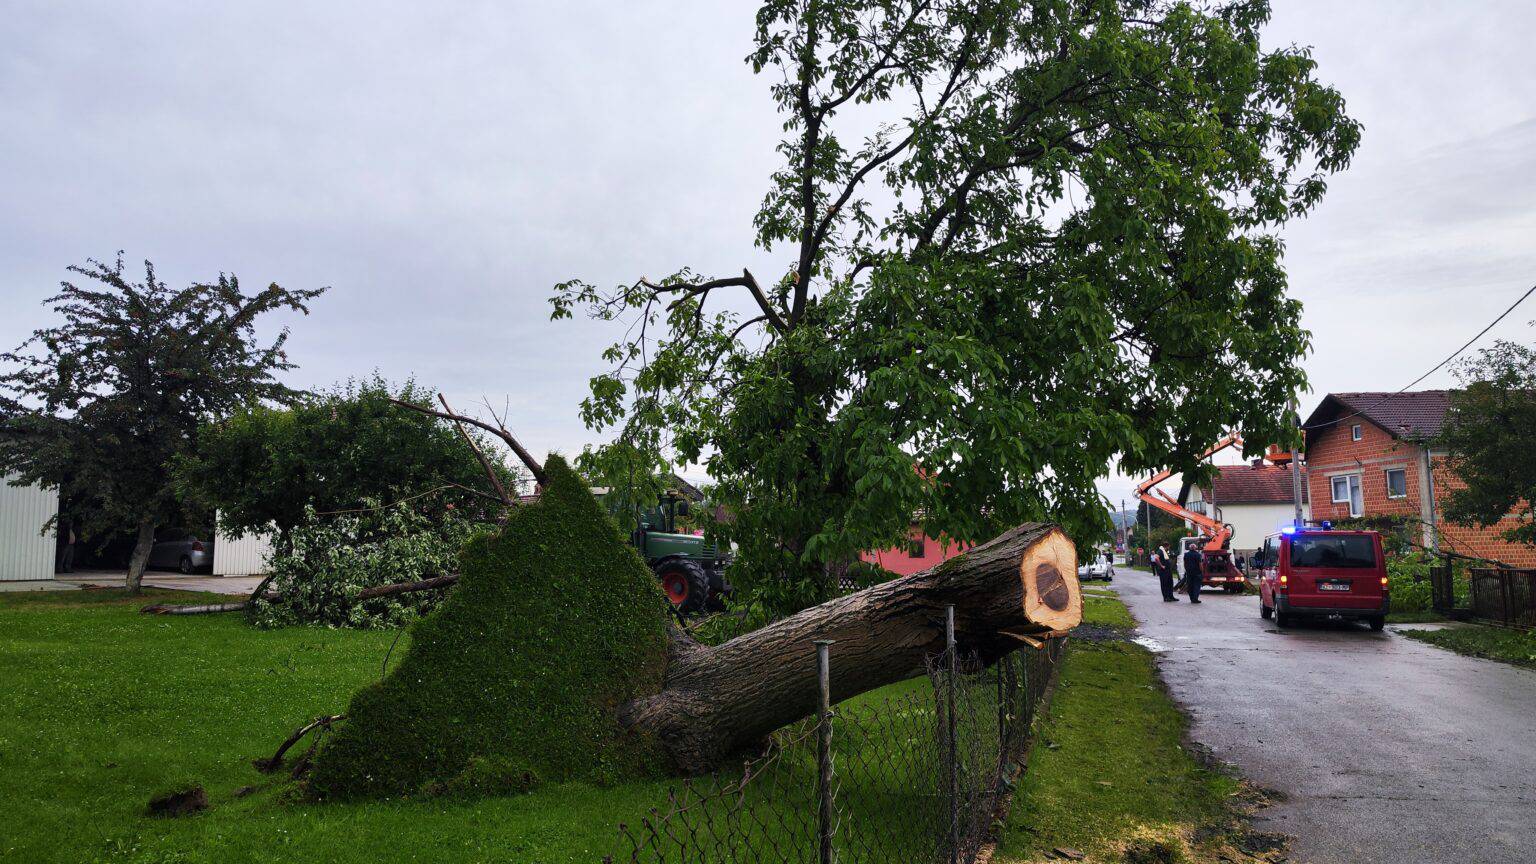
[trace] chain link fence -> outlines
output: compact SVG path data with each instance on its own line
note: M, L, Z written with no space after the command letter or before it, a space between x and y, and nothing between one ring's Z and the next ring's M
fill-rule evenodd
M1065 641L1062 637L1016 651L987 667L953 648L928 660L928 675L881 697L851 700L774 734L761 753L737 770L679 782L665 801L638 820L619 825L620 852L603 861L642 864L855 864L862 862L970 862L985 843L1018 763L1028 747L1031 725L1055 679ZM818 644L823 683L836 659L835 644Z

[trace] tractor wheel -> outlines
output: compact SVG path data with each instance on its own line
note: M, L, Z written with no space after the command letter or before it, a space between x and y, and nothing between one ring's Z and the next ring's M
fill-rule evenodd
M673 559L661 563L654 569L663 591L669 601L680 614L687 615L704 609L710 593L710 581L707 572L696 562L685 559Z

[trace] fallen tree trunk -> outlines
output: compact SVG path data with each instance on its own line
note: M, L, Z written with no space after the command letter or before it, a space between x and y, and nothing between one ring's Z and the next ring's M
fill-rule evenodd
M711 770L775 730L815 712L817 685L814 641L831 639L831 689L834 702L924 672L926 658L943 651L945 606L955 605L957 645L988 663L1019 646L1024 639L1067 631L1082 620L1074 544L1054 524L1025 524L940 566L838 598L717 646L705 647L683 637L674 641L662 692L623 705L620 723L658 743L680 773L695 774Z
M249 601L214 604L183 605L171 604L153 604L142 607L140 611L144 614L173 615L183 615L206 614L239 611L248 607Z

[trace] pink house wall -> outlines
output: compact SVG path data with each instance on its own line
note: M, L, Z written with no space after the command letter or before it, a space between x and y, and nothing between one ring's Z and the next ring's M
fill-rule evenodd
M914 543L921 537L923 544L923 555L914 558L907 548L889 548L863 552L860 556L862 561L879 566L898 575L908 575L928 569L971 548L966 544L952 542L946 538L935 538L925 537L919 528L914 528L910 535Z

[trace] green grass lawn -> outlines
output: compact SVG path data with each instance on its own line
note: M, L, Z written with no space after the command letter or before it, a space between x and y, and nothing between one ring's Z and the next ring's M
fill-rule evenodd
M1496 627L1478 625L1474 626L1440 630L1403 630L1402 635L1462 654L1494 660L1528 668L1536 668L1536 633Z
M377 679L397 631L350 631L303 628L255 631L234 614L158 618L137 613L145 601L218 602L220 598L151 590L146 598L129 599L116 590L0 595L0 690L5 697L0 729L0 861L165 863L222 862L596 862L609 853L622 861L630 850L617 833L620 820L634 825L651 807L664 806L675 780L638 782L603 788L577 783L542 787L527 796L471 800L436 799L344 804L309 804L285 800L286 789L250 766L301 724L318 715L342 711L355 688ZM892 836L917 827L899 823L917 785L895 763L869 768L843 801L861 821L887 819ZM193 781L206 787L212 807L203 814L176 820L146 817L147 799ZM913 679L850 700L839 707L870 710L887 699L907 697L916 705L927 679ZM895 735L924 735L934 721L918 707L879 729ZM814 788L813 744L785 763L799 778L789 785L807 794ZM839 750L858 745L852 734L833 737ZM808 807L807 802L775 798L774 807ZM263 788L241 797L235 792L253 784Z
M1234 802L1245 794L1241 782L1224 773L1204 768L1185 747L1186 720L1160 685L1152 653L1132 643L1117 641L1094 643L1079 640L1071 643L1050 710L1039 726L1028 769L1018 784L995 862L1030 862L1050 860L1057 847L1079 850L1094 862L1151 861L1252 861L1228 842L1240 825ZM1085 620L1110 626L1130 618L1120 601L1089 597Z
M268 781L250 766L308 718L344 709L351 691L377 677L396 632L295 628L263 632L245 626L237 615L154 617L137 614L142 600L125 600L118 591L0 594L0 667L5 698L0 727L0 860L24 862L260 862L491 861L592 862L618 850L616 825L665 800L666 783L641 783L603 790L580 784L543 788L535 795L484 800L325 805L284 804L275 788L236 798L236 789ZM191 819L152 819L143 815L149 797L188 781L205 785L213 807ZM177 602L201 599L178 591Z

